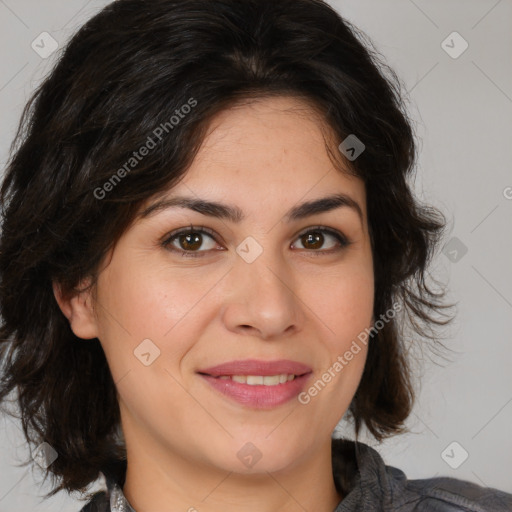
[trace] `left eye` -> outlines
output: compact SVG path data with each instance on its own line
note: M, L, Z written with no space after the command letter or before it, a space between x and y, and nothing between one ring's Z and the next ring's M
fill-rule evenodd
M214 232L206 228L195 228L192 227L171 233L162 243L162 246L174 252L180 253L184 257L200 257L202 253L207 252L215 247L216 243ZM298 237L305 250L314 252L329 253L340 251L352 243L341 233L333 230L320 227L315 227L301 233ZM335 244L331 244L331 248L322 251L316 250L323 246L327 237L334 240ZM203 250L198 249L203 246L205 235L210 241L210 246Z
M299 239L303 245L312 245L309 247L305 247L305 249L317 249L325 242L326 235L338 243L338 250L348 246L350 243L348 239L341 233L329 229L321 228L311 228L299 235ZM331 252L336 251L336 243L334 247L323 252Z

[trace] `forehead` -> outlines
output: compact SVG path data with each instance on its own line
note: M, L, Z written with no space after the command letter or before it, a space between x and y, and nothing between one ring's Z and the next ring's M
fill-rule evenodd
M317 109L310 101L286 96L267 97L240 102L218 113L212 120L195 163L200 163L205 156L210 160L216 152L219 159L247 159L256 157L260 160L281 159L288 155L290 159L308 156L308 161L316 159L322 161L327 156L324 140L325 135L334 136Z
M288 197L300 194L297 200L309 192L316 194L336 191L352 193L359 202L365 203L364 182L350 171L339 152L337 138L318 110L309 102L293 97L279 96L259 99L237 104L217 114L211 122L202 145L183 181L174 188L182 192L186 188L233 196L249 193L255 198L267 195L271 186L274 199L279 199L279 190Z

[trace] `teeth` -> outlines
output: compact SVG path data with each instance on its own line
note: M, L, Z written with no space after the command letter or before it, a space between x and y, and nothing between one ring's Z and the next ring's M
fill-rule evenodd
M217 378L224 379L231 379L236 382L251 385L262 385L273 386L287 382L293 380L296 376L293 374L278 374L280 375L266 376L238 375L228 376L221 376Z

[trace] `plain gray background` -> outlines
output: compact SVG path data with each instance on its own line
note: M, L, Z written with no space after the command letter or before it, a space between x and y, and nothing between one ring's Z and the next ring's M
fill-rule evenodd
M410 479L447 475L512 492L512 440L509 429L512 424L512 273L511 269L512 239L512 0L330 0L330 4L367 34L403 81L410 94L409 110L415 122L421 153L414 187L419 197L444 211L450 223L445 248L435 258L431 273L449 285L449 300L458 302L457 319L445 332L446 344L455 351L449 362L430 356L418 376L418 400L407 424L413 433L389 439L381 445L364 436L362 440L379 449L387 464L402 468ZM76 29L108 2L97 0L0 0L1 73L0 78L1 131L0 162L3 170L21 110L30 93L50 69L58 52L43 60L30 45L43 32L49 32L61 47ZM0 417L0 512L23 511L77 511L84 504L62 493L44 502L40 496L50 488L40 485L41 474L26 467L16 467L27 456L26 447L18 425L11 418ZM339 426L341 433L348 428L343 419Z

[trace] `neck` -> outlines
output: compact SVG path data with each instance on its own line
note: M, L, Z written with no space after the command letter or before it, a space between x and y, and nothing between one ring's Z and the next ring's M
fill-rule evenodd
M137 512L149 512L155 510L181 510L189 512L232 512L242 510L246 512L295 512L312 509L318 512L332 512L344 497L337 492L334 482L331 459L331 439L326 440L322 445L313 447L306 457L279 471L244 474L231 471L224 471L203 461L192 461L174 452L169 452L144 440L138 435L132 439L125 434L128 464L123 492L131 505Z

